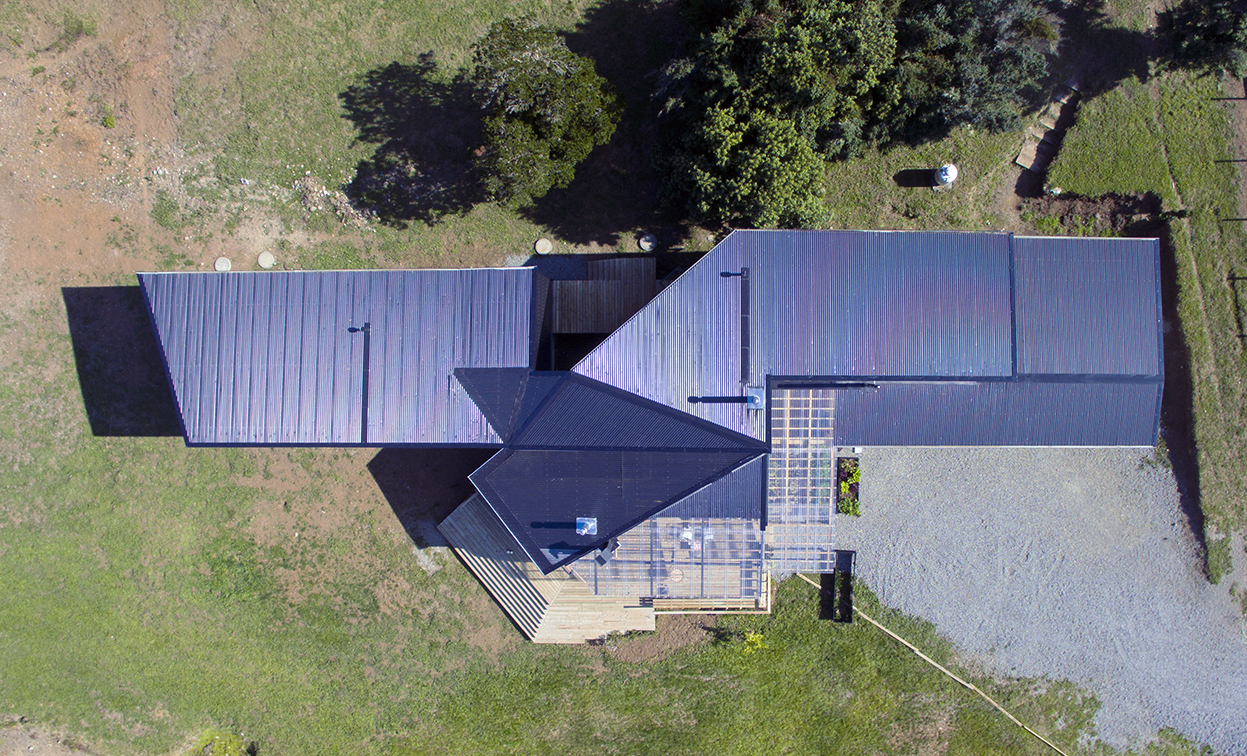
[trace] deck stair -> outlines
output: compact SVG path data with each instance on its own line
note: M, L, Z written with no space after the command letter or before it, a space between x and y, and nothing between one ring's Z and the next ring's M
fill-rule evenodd
M1067 124L1073 121L1079 95L1079 85L1073 80L1063 85L1038 115L1038 125L1032 125L1026 129L1024 142L1014 162L1030 171L1042 175L1059 151Z
M615 631L654 630L654 610L636 597L595 597L586 584L566 570L561 569L543 576L480 494L474 494L442 522L438 527L459 557L526 637L537 643L582 643Z

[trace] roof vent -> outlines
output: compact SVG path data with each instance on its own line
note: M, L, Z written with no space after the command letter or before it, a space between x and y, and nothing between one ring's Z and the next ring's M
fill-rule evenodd
M597 552L594 557L597 564L603 566L608 563L619 546L618 539L610 539L607 543L602 546Z
M576 517L576 532L578 536L593 535L597 535L597 518L593 517Z
M756 410L761 410L765 408L765 389L760 387L746 387L745 390L746 405L747 409Z

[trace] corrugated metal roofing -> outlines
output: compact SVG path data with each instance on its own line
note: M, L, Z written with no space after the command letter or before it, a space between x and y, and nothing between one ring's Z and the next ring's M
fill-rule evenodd
M339 445L498 444L502 441L451 374L455 367L530 367L534 285L532 268L513 269L244 273L146 273L139 276L163 353L188 444L272 445L277 444Z
M469 478L541 570L546 573L579 557L724 474L759 452L753 451L653 451L564 449L558 450L507 449L503 449ZM596 535L576 535L577 517L597 518Z
M523 368L458 368L453 371L455 376L504 442L510 438L514 432L523 426L554 388L563 381L565 373L539 372Z
M518 448L598 448L652 450L716 450L765 449L761 443L723 429L693 416L638 397L591 379L567 373L562 381L551 391L538 411L506 441L508 446Z
M1075 374L1159 376L1163 373L1163 354L1158 336L1161 322L1159 244L1157 239L1048 238L1016 237L1014 241L1016 292L1017 368L1019 374Z
M689 404L688 396L741 396L742 345L749 346L748 384L762 385L767 375L812 376L1006 376L1012 371L1008 234L937 232L822 231L736 231L576 366L574 371L760 439L765 437L764 415L734 404ZM720 275L739 272L749 268L748 341L741 339L742 278Z
M725 519L730 518L760 519L762 514L762 504L767 462L765 454L743 464L730 473L682 499L658 513L658 516L690 519L705 518Z
M1067 380L1057 381L926 382L878 383L878 388L848 389L836 392L834 436L836 446L1118 446L1151 447L1156 441L1162 385L1159 381L1095 382Z
M522 376L516 371L457 370L457 374L489 415L498 415L497 425L508 427L505 449L470 478L536 563L546 571L574 559L641 522L645 518L730 471L743 460L764 453L764 444L576 374L532 372ZM533 406L530 395L541 398L528 420L501 419L502 412L487 408L490 401L509 399L515 407ZM596 535L575 537L575 517L597 517ZM760 507L761 483L756 480L755 505Z

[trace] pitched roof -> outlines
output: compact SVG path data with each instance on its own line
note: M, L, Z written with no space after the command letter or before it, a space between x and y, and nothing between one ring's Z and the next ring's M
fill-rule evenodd
M505 449L469 477L542 571L547 572L584 554L766 451L764 444L688 415L574 374L560 373L554 386L547 385L553 374L518 376L512 370L491 380L482 370L458 374L482 401L511 396L518 406L528 401L528 387L540 384L543 397L535 411L521 423L498 415L499 433L506 429ZM595 535L576 536L576 517L595 517L598 529ZM497 392L481 390L499 385Z
M535 307L541 287L531 268L469 270L183 273L139 273L188 444L270 445L279 444L353 445L498 444L501 440L450 372L458 366L529 367L534 351Z
M812 385L893 385L866 402L875 414L852 433L859 443L896 444L959 443L981 445L1149 445L1155 441L1157 396L1163 380L1158 240L1150 239L1029 238L997 233L855 231L735 231L574 367L573 371L757 439L767 439L766 414L732 403L690 402L690 397L740 397L748 387L795 380ZM921 398L946 410L927 428L906 409ZM1081 390L1053 385L1073 379L1114 385ZM958 412L989 413L970 421L935 398L960 401ZM1074 400L1090 414L1077 416L1067 409ZM964 383L985 384L974 391L947 387ZM999 380L1017 383L1009 389L985 386ZM933 384L925 388L899 388L913 382Z

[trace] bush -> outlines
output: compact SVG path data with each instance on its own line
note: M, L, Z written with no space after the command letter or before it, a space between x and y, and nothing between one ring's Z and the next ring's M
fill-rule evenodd
M827 216L812 188L822 182L824 167L817 162L856 156L867 145L940 138L962 123L993 131L1018 127L1022 108L1045 74L1057 33L1031 0L969 0L954 5L922 0L857 0L691 0L689 19L698 35L689 55L666 64L657 88L672 136L659 157L669 199L684 203L695 220L726 225L807 227L823 225Z
M1247 75L1247 3L1242 0L1187 0L1181 5L1161 14L1161 31L1169 40L1172 56L1171 67L1192 69L1214 74L1229 73L1238 76Z
M486 188L498 202L515 208L529 205L555 187L566 187L574 176L575 168L595 147L610 141L620 118L620 106L609 84L596 73L593 62L570 51L554 29L527 18L496 22L475 47L472 80L487 115L483 127L485 143L476 160Z

